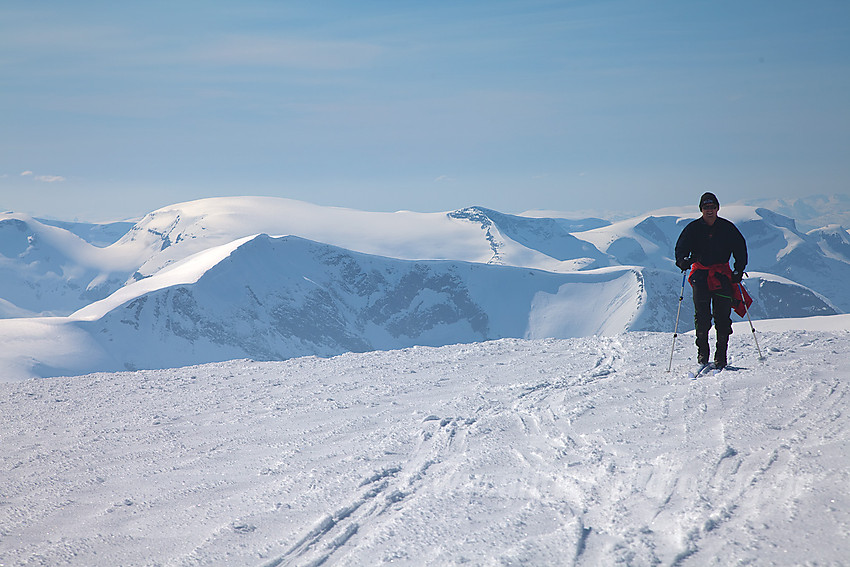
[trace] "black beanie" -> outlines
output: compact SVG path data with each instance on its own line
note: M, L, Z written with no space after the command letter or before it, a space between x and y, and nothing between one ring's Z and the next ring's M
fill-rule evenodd
M719 209L720 205L718 199L712 192L707 192L702 195L700 199L699 205L700 211L705 204L709 204L714 203Z

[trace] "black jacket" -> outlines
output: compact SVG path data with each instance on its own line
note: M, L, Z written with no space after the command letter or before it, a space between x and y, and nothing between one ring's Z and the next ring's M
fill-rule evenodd
M733 270L742 273L745 269L748 259L746 243L744 237L733 223L719 216L711 227L702 218L692 221L684 228L677 241L675 248L675 257L677 265L681 267L683 259L689 258L706 266L714 264L727 263L733 255L735 260Z

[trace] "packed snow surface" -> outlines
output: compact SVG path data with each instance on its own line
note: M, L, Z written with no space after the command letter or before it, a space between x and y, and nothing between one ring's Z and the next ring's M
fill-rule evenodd
M765 321L757 335L765 360L760 360L748 325L738 325L730 343L732 369L690 381L686 376L693 359L693 336L679 336L670 373L671 334L634 332L605 337L497 341L262 362L241 360L188 367L0 383L0 565L617 565L840 565L850 556L850 414L847 410L850 339L848 331L812 330L843 317L796 321L797 330L775 330Z

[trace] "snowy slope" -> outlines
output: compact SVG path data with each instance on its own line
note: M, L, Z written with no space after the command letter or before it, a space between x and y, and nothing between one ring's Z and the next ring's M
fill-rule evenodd
M555 340L507 339L485 343L268 362L236 361L168 370L129 372L0 384L0 564L7 565L508 565L842 565L850 555L850 414L847 410L850 343L848 332L772 331L764 321L760 341L767 360L758 361L749 333L737 328L731 340L732 363L739 369L693 381L682 378L694 348L690 340L678 341L673 372L665 372L670 334L643 333ZM820 320L795 319L798 327L820 326Z
M578 242L564 230L558 236L569 244L569 249L555 257L539 251L527 242L519 243L505 235L493 223L463 211L456 213L419 213L407 211L384 213L322 206L286 199L263 197L231 197L206 199L178 204L152 212L139 222L117 245L136 250L137 256L150 258L140 264L139 273L143 276L151 275L164 266L208 247L221 245L252 234L292 235L360 252L402 259L444 259L531 267L553 271L567 271L586 266L603 256L586 243Z
M673 250L676 240L684 227L692 219L687 216L689 211L676 209L669 211L659 211L613 223L607 226L574 233L576 237L594 245L597 249L610 255L623 265L638 265L663 269L675 269Z
M552 269L551 263L535 263L535 255L526 253L524 257L506 243L515 242L531 251L540 252L551 258L563 262L572 269L583 269L607 266L611 261L594 246L573 236L571 232L588 225L596 226L595 218L574 221L552 218L529 218L501 213L493 210L480 207L471 207L448 213L451 219L467 220L480 226L485 231L494 253L494 258L501 263L545 269ZM565 266L554 266L559 271L563 271ZM508 245L508 255L503 249Z
M102 223L92 223L76 221L64 221L52 219L37 218L36 220L43 224L64 229L78 236L93 245L99 247L106 247L116 242L132 229L136 221L118 221Z
M135 270L135 259L122 254L121 250L113 247L103 248L94 245L66 229L45 224L23 214L3 213L0 217L0 318L39 315L67 314L87 304L105 297L122 286Z
M694 208L663 209L591 230L575 233L576 237L593 244L596 248L613 256L620 263L626 265L640 265L666 269L675 268L673 255L675 244L684 227L700 215ZM718 214L736 224L746 238L749 258L748 268L759 270L773 265L790 250L802 244L806 239L805 235L796 230L793 220L765 209L742 206L723 206Z
M562 274L504 266L450 261L412 261L361 254L299 238L258 235L199 253L138 281L60 321L74 337L83 331L101 346L96 350L110 354L108 364L100 357L90 371L124 368L159 368L248 357L260 360L276 360L311 354L327 356L343 352L471 342L507 337L535 338L614 334L651 324L660 314L647 312L643 276L638 270L622 267ZM58 367L56 353L39 351L35 346L49 344L44 340L30 349L11 350L0 354L0 362L17 369L32 367L32 374L5 372L3 379L79 372L80 364L70 360L73 370ZM0 320L0 340L18 334L17 326L30 320ZM51 374L38 373L38 369L48 369ZM52 363L40 363L46 355ZM50 331L62 328L58 322Z
M830 225L814 230L807 233L808 236L815 240L825 256L841 261L850 263L850 232L841 225Z
M815 195L791 199L769 199L751 200L741 204L765 208L796 220L798 226L808 231L834 224L850 226L850 194L835 194L833 195Z
M350 351L387 350L419 345L434 346L508 338L565 338L594 335L615 335L628 330L673 329L681 278L667 272L620 267L561 273L485 264L448 261L411 261L363 254L299 238L258 235L203 251L162 269L155 275L130 284L71 315L49 322L28 319L0 321L0 342L18 342L23 333L30 341L0 354L0 380L125 369L155 369L241 358L276 360L308 355L330 356ZM833 314L821 300L798 285L766 275L754 279L755 315L791 312L798 316ZM96 346L79 352L53 349L50 342L67 330L66 342L86 341ZM691 316L680 317L679 331L692 329ZM36 340L39 328L48 336Z
M126 223L93 224L40 221L13 212L0 215L0 318L33 315L66 315L119 289L125 283L153 275L162 268L204 250L224 245L253 234L293 235L361 252L403 259L445 259L527 267L560 272L610 265L610 259L587 243L570 236L569 230L587 224L579 221L568 223L559 219L527 219L476 208L450 213L377 213L321 206L285 199L262 197L208 198L155 210L129 229ZM505 233L486 215L490 214L507 227Z
M238 358L277 360L306 355L330 356L344 352L472 342L502 338L564 338L592 335L613 335L629 330L673 330L682 278L667 271L627 267L615 267L560 273L489 264L449 261L413 261L362 254L301 238L260 235L241 239L199 252L169 265L152 276L131 283L68 317L49 321L24 319L0 321L0 343L20 346L0 351L0 380L125 369L163 368ZM827 315L835 311L804 287L764 273L747 281L757 304L751 309L754 317ZM63 342L95 345L77 352L51 346L64 331ZM693 328L689 304L677 327L683 332Z

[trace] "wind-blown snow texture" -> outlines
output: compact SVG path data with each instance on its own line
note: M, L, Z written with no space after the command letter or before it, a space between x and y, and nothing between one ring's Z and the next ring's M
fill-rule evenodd
M670 334L633 332L611 337L530 340L508 339L476 344L291 359L283 362L235 361L183 368L0 383L0 487L0 564L7 565L594 565L841 565L850 555L850 415L847 411L850 344L848 332L762 331L759 338L767 360L759 361L747 327L738 328L730 344L736 369L690 382L683 376L690 339L678 342L674 372L665 373Z
M447 213L375 213L319 206L284 199L243 197L207 199L175 205L152 212L119 237L126 224L90 225L42 221L10 212L0 216L0 316L0 344L17 346L0 351L0 380L129 369L158 368L242 358L269 360L424 345L432 346L502 338L562 338L643 330L669 332L674 326L682 277L672 262L673 242L695 211L667 210L612 224L596 219L529 218L473 207ZM756 300L750 315L755 319L837 314L850 309L850 235L838 224L801 234L792 219L763 208L729 206L721 211L744 231L750 250L748 289ZM687 307L678 330L693 328Z

